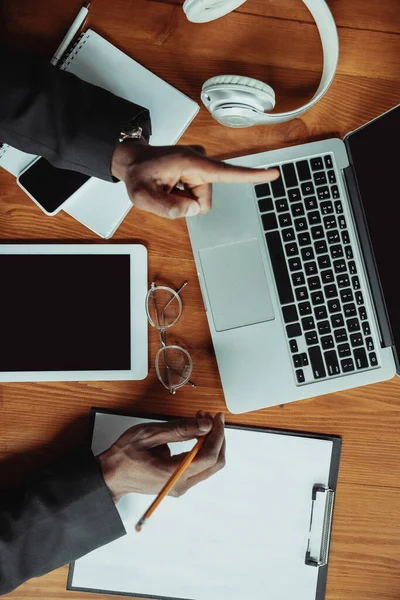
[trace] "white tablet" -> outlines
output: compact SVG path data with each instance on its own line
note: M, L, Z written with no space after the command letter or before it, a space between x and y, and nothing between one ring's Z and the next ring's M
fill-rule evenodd
M141 245L96 245L58 244L38 245L0 244L0 382L23 381L131 380L145 379L148 371L148 331L145 303L147 288L147 249Z

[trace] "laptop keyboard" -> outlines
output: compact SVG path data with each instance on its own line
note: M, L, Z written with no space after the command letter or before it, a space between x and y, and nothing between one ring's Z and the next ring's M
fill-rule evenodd
M337 174L331 153L321 156L280 165L281 178L273 182L255 185L255 192L274 274L294 370L297 383L301 384L377 367L378 361L362 291L337 183Z

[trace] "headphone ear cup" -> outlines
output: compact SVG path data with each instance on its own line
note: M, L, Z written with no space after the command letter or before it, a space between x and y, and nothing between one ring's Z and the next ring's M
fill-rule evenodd
M247 0L185 0L183 7L186 16L189 21L197 23L210 22L226 15L236 9Z
M265 112L273 109L275 105L275 94L273 89L267 84L252 78L230 75L224 75L211 78L205 82L202 88L201 97L203 102L213 117L222 124L234 127L245 127L262 122L265 117Z

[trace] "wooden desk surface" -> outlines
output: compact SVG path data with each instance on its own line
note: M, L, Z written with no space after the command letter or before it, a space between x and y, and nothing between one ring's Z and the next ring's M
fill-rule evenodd
M211 411L226 410L186 228L184 221L168 222L132 210L111 242L143 242L149 249L149 277L177 286L187 278L190 283L183 293L184 311L175 339L186 346L193 356L197 390L186 387L173 398L157 382L153 362L159 339L155 331L150 331L150 375L144 382L106 382L15 384L0 385L0 479L2 483L14 481L51 458L72 448L86 436L88 408L94 405L126 411L145 411L190 416L199 408ZM227 421L338 434L344 439L332 541L327 594L327 600L398 600L400 596L400 459L400 380L393 381L239 416L227 415ZM317 32L310 15L299 0L251 0L222 21L196 26L187 22L181 9L182 0L93 0L88 24L131 56L193 98L198 99L202 83L210 76L232 72L268 81L276 89L280 110L297 106L311 96L320 78L321 54ZM285 124L234 131L218 125L203 108L181 142L203 144L212 156L225 157L271 149L344 134L395 105L400 99L400 13L398 0L353 1L328 0L338 25L341 54L335 81L324 99L302 117ZM66 2L7 0L0 4L0 34L9 42L50 57L80 7L80 0ZM0 240L41 240L103 243L81 225L63 213L49 219L17 187L12 176L0 170ZM89 595L65 592L66 566L38 580L30 581L8 596L12 598L52 600L89 598Z

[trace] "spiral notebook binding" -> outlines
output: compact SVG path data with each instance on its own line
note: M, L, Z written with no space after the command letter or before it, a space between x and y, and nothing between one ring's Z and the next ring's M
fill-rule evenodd
M90 38L90 32L83 32L76 40L73 44L71 44L62 57L59 64L59 68L62 70L66 70L82 48Z

